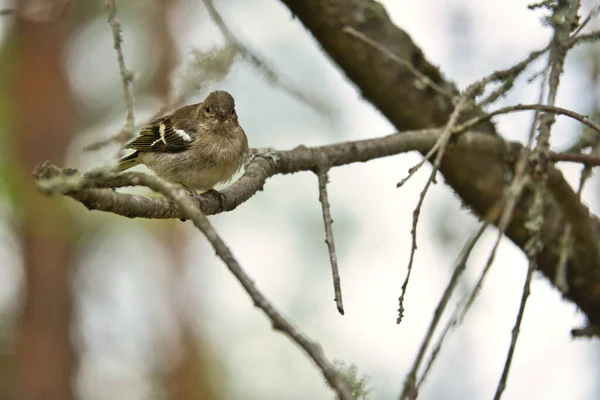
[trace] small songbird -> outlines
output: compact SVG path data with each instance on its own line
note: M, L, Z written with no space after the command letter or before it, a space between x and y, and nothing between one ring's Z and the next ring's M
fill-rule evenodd
M203 102L182 107L171 114L154 120L140 131L139 135L124 147L137 150L120 160L118 166L120 172L139 164L144 164L158 176L172 182L183 184L189 190L209 191L217 184L229 181L245 162L248 152L248 142L244 131L238 122L234 99L228 92L219 90L209 94Z

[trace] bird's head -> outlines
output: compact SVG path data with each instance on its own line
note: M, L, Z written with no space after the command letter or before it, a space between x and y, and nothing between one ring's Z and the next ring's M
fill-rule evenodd
M222 125L237 124L237 115L235 109L235 102L233 97L226 91L218 90L210 93L202 103L202 111L207 121L212 125Z

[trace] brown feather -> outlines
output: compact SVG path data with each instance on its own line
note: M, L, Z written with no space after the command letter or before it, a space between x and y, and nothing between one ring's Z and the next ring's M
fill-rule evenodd
M137 149L136 156L131 155L122 159L119 165L122 170L141 162L161 177L174 182L182 183L191 188L199 190L209 190L217 184L229 181L245 162L248 151L248 142L245 133L239 124L233 97L225 91L214 91L201 103L185 106L164 117L158 118L141 130L139 135L127 147ZM187 136L193 140L187 140Z

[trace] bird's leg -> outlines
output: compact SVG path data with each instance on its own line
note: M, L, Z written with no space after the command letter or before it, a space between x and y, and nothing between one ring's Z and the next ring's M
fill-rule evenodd
M182 183L180 184L187 190L190 195L200 202L204 201L206 200L205 195L213 196L217 197L221 209L224 209L224 205L225 197L222 193L212 188L205 192L201 194L197 192L197 191Z
M195 199L200 202L202 199L201 195L195 190L191 188L183 183L179 182L188 193L191 196ZM187 220L184 218L180 218L181 221L184 222Z
M204 193L207 194L211 193L209 194L216 196L219 202L220 208L222 210L224 210L225 197L224 194L216 190L211 188L206 192Z
M204 200L201 194L200 194L195 190L191 188L183 183L181 183L181 184L188 193L195 199L200 202Z

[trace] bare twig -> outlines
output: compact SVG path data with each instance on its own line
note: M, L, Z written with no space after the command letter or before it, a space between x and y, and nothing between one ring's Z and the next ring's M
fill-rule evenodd
M328 172L326 168L317 168L316 173L318 178L319 194L319 200L322 206L322 212L325 229L325 241L328 247L333 279L334 290L335 296L334 300L338 310L341 315L344 315L344 309L342 300L342 296L337 258L332 227L333 221L331 215L327 192Z
M479 278L466 302L460 317L458 321L462 321L470 309L481 289L484 281L493 263L498 247L512 217L513 212L516 205L519 200L523 190L529 180L527 174L518 179L514 179L506 193L506 198L498 224L498 234L486 263Z
M577 120L584 124L589 126L600 133L600 125L595 123L588 117L566 109L552 106L546 106L541 104L523 105L519 104L514 106L504 107L493 112L484 114L474 118L452 129L451 134L463 132L472 128L483 122L492 118L498 115L518 111L524 111L528 110L543 111L565 115ZM546 48L533 52L524 60L509 69L497 71L470 85L465 91L461 98L468 100L473 97L475 97L484 90L485 86L494 81L513 81L519 73L523 71L526 66L548 50L550 46L549 44ZM409 170L409 174L398 183L396 187L400 187L410 179L442 146L442 142L438 142L425 156L420 162ZM492 100L489 99L482 102L487 103ZM504 91L508 90L507 86Z
M564 231L559 244L560 251L559 260L557 264L556 271L554 279L554 283L559 290L564 294L568 293L569 287L567 276L567 266L573 243L573 229L571 224L566 224ZM581 200L582 193L585 186L592 174L592 166L600 164L589 162L581 162L586 166L581 170L579 186L577 194L579 200ZM596 142L592 146L591 154L571 153L563 153L563 155L568 154L580 154L587 158L591 159L585 161L592 161L592 159L600 159L600 142ZM554 154L551 151L550 156L553 159Z
M411 233L412 240L411 245L411 249L407 271L404 281L401 287L401 294L399 298L399 303L397 325L401 322L404 312L404 307L403 303L412 270L415 255L417 248L417 228L420 214L425 197L430 185L434 182L437 171L441 163L442 158L453 128L457 122L461 112L469 97L465 95L460 98L447 124L441 134L440 138L433 148L438 147L438 151L436 157L431 173L423 189L420 194L419 200L417 205L413 212L413 219Z
M530 237L525 247L529 263L518 312L511 336L511 341L502 374L499 380L494 399L499 400L505 388L518 338L527 300L530 293L530 285L538 260L538 255L544 247L541 233L544 222L544 200L548 175L546 168L546 163L550 150L551 128L555 121L555 114L546 112L540 116L539 133L536 139L536 146L530 160L534 163L531 173L532 177L535 181L535 191L528 215L526 226L530 233ZM567 52L569 48L564 39L569 37L571 27L577 19L578 2L573 1L564 1L555 10L552 18L554 31L554 35L550 45L549 61L550 69L548 81L548 98L546 104L550 106L554 106Z
M190 198L186 196L185 191L180 188L176 191L162 192L165 196L170 197L181 209L184 213L205 236L213 246L217 254L244 288L251 298L255 306L262 310L265 315L270 319L274 329L281 332L287 336L303 350L319 368L325 379L341 400L351 400L352 397L346 383L335 371L331 364L326 359L320 346L308 338L282 316L267 299L259 292L251 278L246 274L225 243L216 232L207 218L201 212Z
M0 16L11 16L15 14L15 10L13 9L0 9Z
M123 94L126 110L126 123L120 135L121 149L129 139L133 136L135 123L133 105L133 97L131 89L133 78L133 72L127 69L125 63L121 45L122 44L121 29L120 24L116 16L117 10L115 0L106 0L106 5L108 13L108 22L111 28L113 36L114 46L117 56L121 77Z
M207 194L201 206L204 214L215 214L232 210L249 199L262 189L267 179L273 175L293 173L301 171L313 171L325 160L333 167L385 157L411 151L426 152L439 141L441 133L439 129L415 130L372 139L346 142L316 147L301 147L286 151L265 150L251 161L246 169L246 173L236 182L222 191L226 197L221 205L217 197ZM37 175L39 190L57 195L67 195L80 202L89 209L114 213L131 218L150 218L154 219L181 218L181 213L171 204L163 198L147 198L143 196L125 194L99 188L89 187L66 191L60 186L60 180L48 179L76 173L69 169L64 170L58 169L50 164L44 164ZM575 236L590 246L594 245L593 223L590 219L589 209L581 203L575 201L576 197L559 172L549 165L552 179L548 182L548 187L557 198L565 219L582 231ZM493 158L511 159L522 150L522 146L515 142L505 142L501 138L478 132L466 132L455 137L452 144L452 151L475 151Z
M417 205L413 211L412 225L411 230L411 247L408 266L405 278L401 287L401 293L398 301L399 305L396 323L400 324L404 315L405 308L404 307L404 300L407 290L407 288L409 283L417 247L417 229L421 210L427 192L433 180L433 173L431 173L422 191L421 191Z
M582 337L589 338L599 338L600 340L600 326L596 325L592 325L581 328L575 328L571 330L571 334L573 338L584 338Z
M77 175L72 169L69 175L62 177L62 189L68 192L89 187L110 187L140 185L145 186L156 192L161 193L177 207L185 218L191 220L210 242L217 254L240 283L251 298L255 306L259 308L270 320L274 329L282 333L300 347L319 368L328 383L341 399L352 400L348 387L324 356L320 346L309 339L288 321L275 308L256 287L252 279L248 276L225 243L218 234L192 197L188 195L181 185L171 183L143 173L129 172L118 174L102 172L85 175Z
M498 234L484 267L477 281L470 294L462 304L462 307L458 306L455 312L457 316L453 318L456 325L461 324L469 311L477 296L481 290L483 283L493 264L498 247L512 217L515 208L520 198L525 187L529 181L529 177L527 174L527 162L529 155L529 149L532 145L534 138L539 114L537 109L531 125L526 146L522 148L515 166L515 174L509 186L504 193L505 200L500 217L497 223L498 230ZM545 95L545 79L543 79L540 93L540 102Z
M180 95L174 100L169 104L166 103L148 119L142 124L135 127L132 133L138 130L152 121L159 117L163 116L169 111L177 108L183 105L187 97L188 96ZM121 143L122 139L122 131L118 133L101 140L91 143L83 147L83 151L96 151L101 149L107 146L117 143ZM133 137L131 134L129 138Z
M487 76L472 84L467 88L459 101L467 101L474 97L478 96L485 88L489 84L496 81L504 81L503 86L483 100L480 104L488 104L510 89L517 76L532 62L547 51L550 47L550 44L543 49L531 53L527 58L507 69L497 71ZM488 120L497 115L516 111L533 110L538 111L546 106L535 104L537 105L518 105L509 107L505 107L494 112L481 115L470 120L452 129L448 135L465 131L474 127L484 121ZM419 163L411 168L408 175L401 181L397 185L398 188L408 181L433 155L443 145L440 140L425 156ZM567 115L574 118L600 132L600 125L596 124L587 117L568 110L556 107L548 107L547 111L551 110L554 112ZM380 51L389 52L386 48L374 42L373 46L377 45ZM391 52L390 57L395 55ZM351 27L349 30L354 31Z
M311 93L295 84L292 81L285 77L273 67L260 55L256 52L250 49L233 34L214 5L212 0L202 0L211 18L229 45L236 49L243 59L247 61L263 74L270 83L279 87L296 99L312 108L315 111L330 118L336 115L337 111L330 103L323 100L313 93Z
M415 376L422 358L424 354L424 350L428 347L439 320L447 305L458 282L458 280L466 268L466 264L473 249L479 240L494 218L492 217L486 221L472 237L467 242L464 246L461 252L460 257L456 264L452 277L446 288L442 297L439 302L427 332L428 339L424 338L421 344L421 349L423 349L423 354L417 365L417 360L415 360L415 365L411 371L414 370ZM432 367L435 360L441 349L445 339L452 329L458 325L459 321L459 307L457 307L444 328L431 352L430 356L423 372L416 385L415 391L417 394Z
M570 40L572 40L576 38L579 34L592 19L596 17L600 14L600 4L596 5L593 9L592 8L586 17L582 22L572 34Z
M551 114L555 114L564 115L573 119L591 128L600 134L600 125L592 120L587 116L577 113L573 111L551 105L535 104L528 104L526 105L520 104L518 105L504 107L486 114L474 118L458 126L454 129L453 133L458 133L472 128L482 122L490 119L498 115L521 111L528 111L532 110L539 111Z
M478 104L482 107L495 101L507 92L513 87L515 81L520 74L534 61L549 50L551 44L548 44L545 48L531 52L525 59L509 68L503 70L499 70L490 75L486 78L480 81L480 93L491 82L499 81L503 84L491 93Z
M457 281L464 268L457 267L441 299L438 303L428 330L422 342L417 356L410 371L405 380L402 392L401 391L400 400L415 399L418 394L418 389L425 378L425 373L418 382L416 377L417 371L421 363L434 332L445 308L450 298ZM499 233L483 271L471 294L463 304L462 310L456 315L452 317L453 325L460 324L469 310L481 288L484 280L493 262L499 243L508 224L514 208L519 198L520 197L514 196L510 190L506 196L505 205L502 210L498 225ZM525 182L524 180L520 187L514 187L519 183L512 181L512 188L520 193ZM468 257L468 253L463 253L461 260L465 257ZM474 246L475 242L471 240L470 244ZM431 364L435 357L432 355Z
M511 332L511 340L506 360L500 380L493 400L499 400L506 385L511 362L513 357L516 346L516 343L520 332L520 328L524 314L525 307L527 299L530 293L530 285L536 266L536 260L530 260L528 264L528 268L518 312L514 326Z
M420 80L419 85L422 86L428 86L440 94L448 98L452 99L455 97L453 93L434 82L428 77L416 68L408 61L402 58L398 55L394 53L387 48L365 34L350 26L347 26L342 30L346 33L359 39L386 55L387 57L405 68L417 78Z
M438 346L432 355L423 374L417 383L416 375L439 322L457 284L459 279L466 267L466 263L475 245L485 230L489 226L489 222L485 222L475 235L473 235L465 245L462 251L451 278L436 308L428 329L421 342L418 352L405 381L402 393L400 397L401 400L415 398L418 393L420 387L433 363L445 334L439 339Z
M570 46L573 47L576 45L599 41L600 37L600 30L595 30L593 31L585 34L581 34L576 37L573 37Z
M549 160L556 162L572 162L579 163L588 167L600 166L600 155L596 154L587 154L571 152L549 152ZM581 191L581 184L580 189Z
M135 132L155 119L162 116L168 111L182 106L188 94L180 95L175 99L173 99L171 80L172 69L175 67L175 50L175 46L168 22L165 18L166 12L165 8L154 11L154 17L159 17L158 32L154 32L157 36L161 58L159 68L159 79L156 84L157 88L164 100L164 105L150 118L140 125L134 127L126 139L130 140ZM93 142L83 147L83 151L96 151L113 144L119 143L123 144L123 129L119 132L104 139ZM150 23L156 24L157 20Z
M441 134L439 128L394 134L379 138L347 142L317 147L300 147L287 151L263 150L248 164L245 174L236 182L222 191L224 200L206 193L199 205L205 214L213 214L232 210L249 199L263 188L267 179L275 174L287 174L302 171L313 171L325 162L332 167L361 162L411 151L426 152L438 142ZM78 171L68 169L59 169L46 162L36 172L37 184L40 191L55 195L66 195L80 202L89 209L114 213L131 218L184 218L182 212L166 198L153 198L116 192L107 188L115 188L123 185L118 174L110 185L65 185ZM549 163L549 179L547 184L561 213L561 220L575 227L574 238L576 244L573 248L575 257L592 257L592 250L582 250L597 248L595 228L596 220L585 205L578 201L576 195L558 171ZM466 132L454 137L452 144L452 152L475 152L486 155L490 161L498 158L512 163L523 147L519 143L507 143L497 136L475 132ZM576 302L589 315L594 315L592 305L573 295L572 290L568 297ZM519 176L519 161L515 172ZM585 299L594 297L591 293L586 295ZM592 290L586 287L581 290Z

